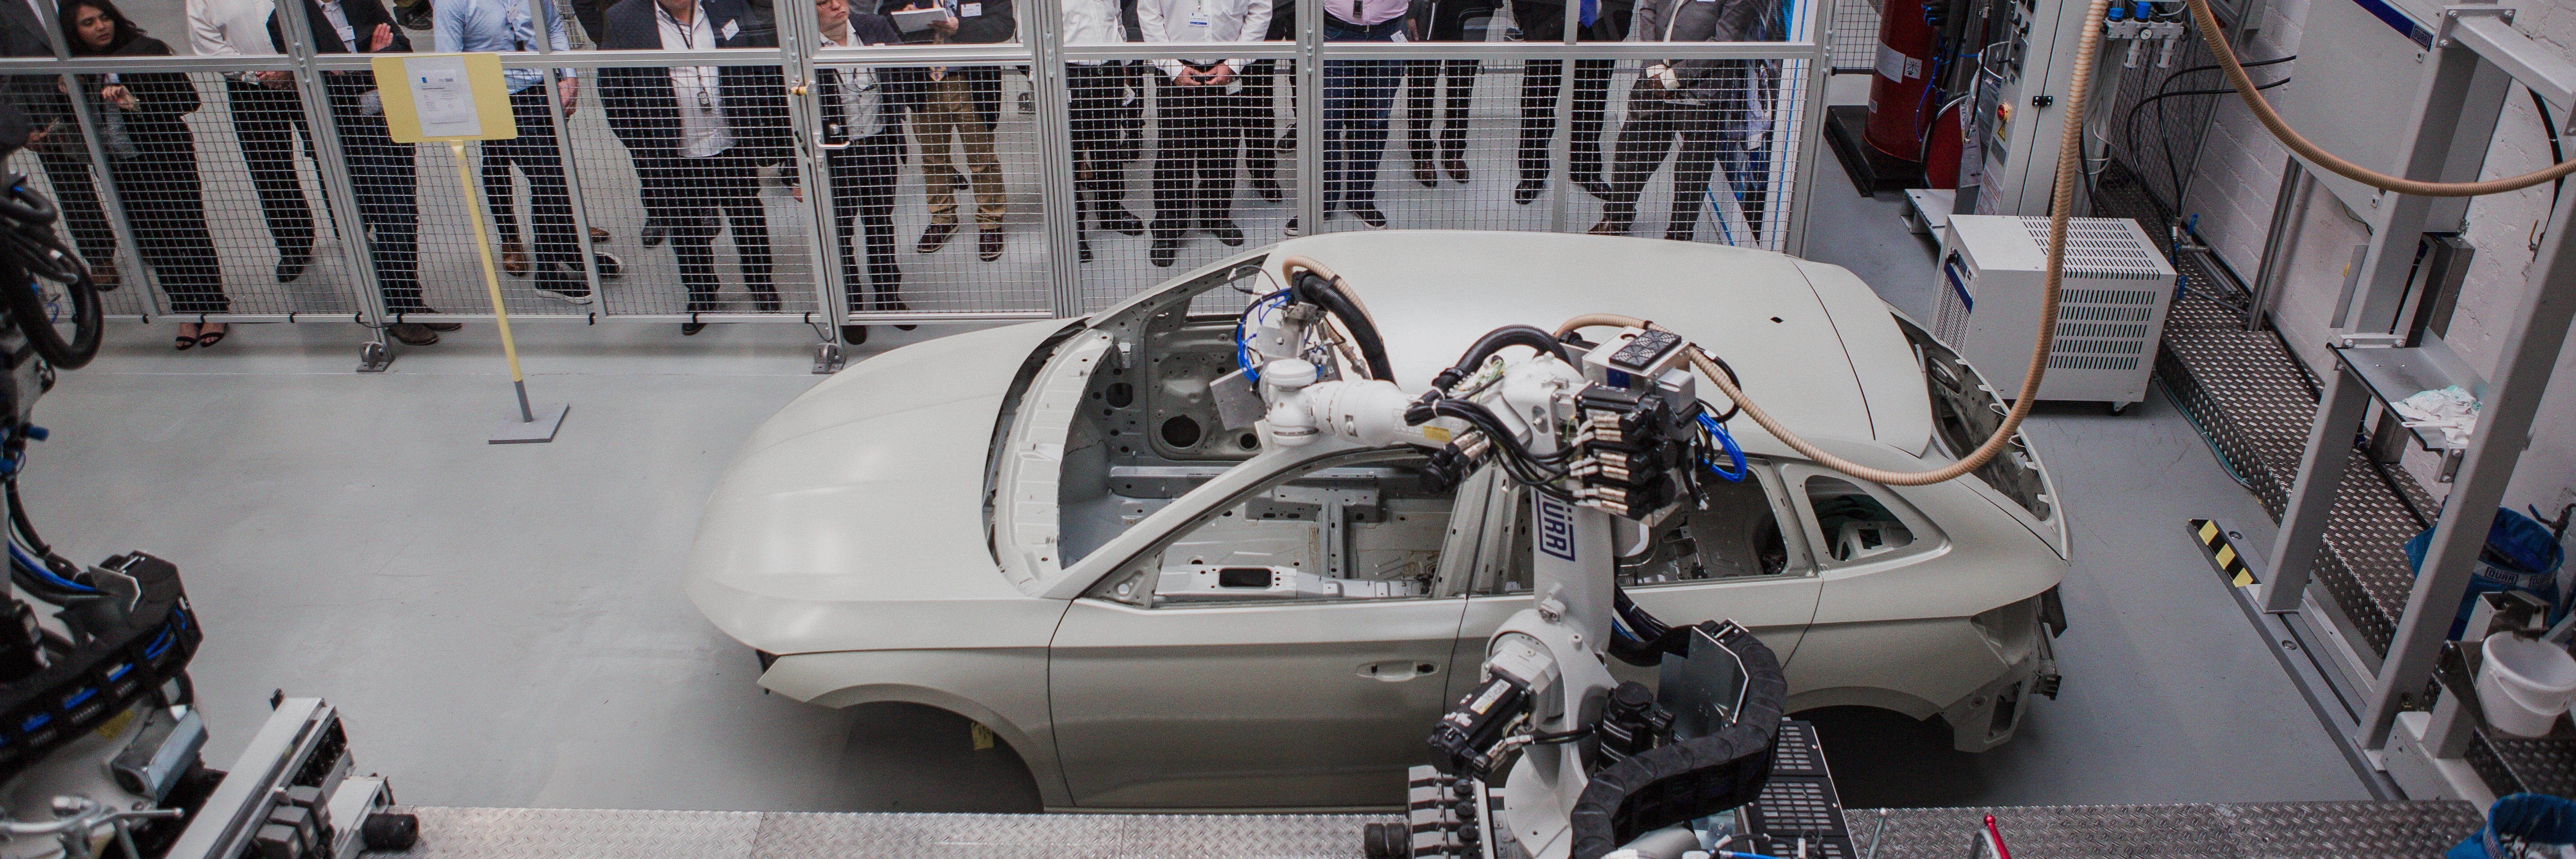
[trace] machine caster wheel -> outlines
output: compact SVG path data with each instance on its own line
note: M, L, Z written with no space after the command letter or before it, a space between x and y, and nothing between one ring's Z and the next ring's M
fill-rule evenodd
M2106 403L2106 413L2112 416L2118 416L2123 414L2134 403Z
M417 816L409 814L385 813L374 813L365 817L360 830L361 839L367 850L386 851L407 851L416 844L419 838L419 821Z
M363 344L361 348L361 362L356 371L362 373L381 373L387 371L393 359L393 355L381 341L374 341Z

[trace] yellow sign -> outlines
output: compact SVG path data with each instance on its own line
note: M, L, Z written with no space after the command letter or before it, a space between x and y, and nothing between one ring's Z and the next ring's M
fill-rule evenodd
M514 139L517 135L509 95L498 54L489 53L411 54L379 56L372 61L390 137L397 143L447 142Z

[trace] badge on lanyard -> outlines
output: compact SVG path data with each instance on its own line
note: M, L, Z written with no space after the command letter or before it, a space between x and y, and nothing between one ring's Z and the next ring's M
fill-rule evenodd
M1205 37L1207 29L1211 26L1211 20L1205 8L1204 2L1199 2L1187 20L1187 26L1193 29L1193 35L1201 38Z

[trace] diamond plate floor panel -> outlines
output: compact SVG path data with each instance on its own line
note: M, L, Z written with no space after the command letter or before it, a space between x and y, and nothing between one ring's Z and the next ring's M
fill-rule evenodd
M1361 815L1037 815L719 812L411 807L421 817L421 841L404 857L475 857L479 859L812 859L819 857L895 856L918 859L1357 859L1362 825L1395 818ZM1880 859L1956 859L1984 816L1993 814L2014 855L2033 859L2125 857L2184 859L2416 858L2435 855L2476 828L2481 818L2475 807L2459 802L2342 802L2227 805L2066 806L1887 810L1884 819L1874 810L1853 810L1854 846L1865 854L1874 834Z
M2313 857L2412 859L2437 855L2476 829L2482 817L2472 805L2459 802L2354 802L2210 805L2060 806L1889 810L1875 859L1953 859L1969 855L1970 842L1985 815L1993 814L2008 848L2017 859L2102 859L2109 856L2166 859L2307 859ZM1854 839L1866 857L1879 812L1853 810Z

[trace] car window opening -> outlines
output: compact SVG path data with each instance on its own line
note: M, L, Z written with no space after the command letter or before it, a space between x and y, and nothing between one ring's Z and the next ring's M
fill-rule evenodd
M1912 530L1882 502L1860 487L1843 479L1817 476L1806 480L1806 490L1827 555L1837 562L1852 563L1903 549L1916 542Z
M1109 577L1090 595L1138 606L1321 600L1389 599L1429 596L1436 589L1455 491L1430 477L1421 458L1409 456L1367 465L1324 468L1266 486L1210 516L1155 552Z

